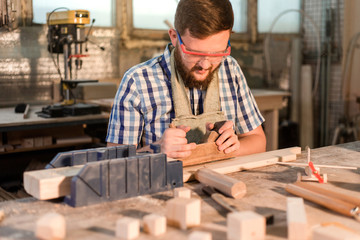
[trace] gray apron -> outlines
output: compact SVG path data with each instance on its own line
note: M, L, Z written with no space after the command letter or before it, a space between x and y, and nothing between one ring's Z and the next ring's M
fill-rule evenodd
M219 83L217 74L215 74L209 85L207 89L203 107L204 111L201 115L193 115L192 113L189 99L187 95L188 89L184 85L183 81L181 77L178 73L175 67L174 54L174 49L171 53L171 80L172 92L175 114L175 119L172 120L172 124L176 126L183 125L191 127L191 129L186 136L188 143L193 142L198 143L196 144L202 143L203 138L206 132L206 123L208 122L213 123L226 120L224 113L220 109Z

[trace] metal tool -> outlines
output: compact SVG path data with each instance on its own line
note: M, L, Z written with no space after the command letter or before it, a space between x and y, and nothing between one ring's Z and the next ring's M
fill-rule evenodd
M237 209L237 207L228 203L227 200L230 200L231 198L226 197L220 193L216 191L213 187L208 186L204 186L203 188L202 186L202 191L209 195L213 200L228 211L231 212L237 212L241 211ZM264 213L258 213L264 216L266 220L266 224L269 225L273 224L274 222L274 215L269 213L270 214Z

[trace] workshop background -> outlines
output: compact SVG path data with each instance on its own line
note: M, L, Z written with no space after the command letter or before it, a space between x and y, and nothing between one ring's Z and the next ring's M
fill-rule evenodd
M284 9L283 15L276 14L266 21L274 28L267 30L259 29L262 16L260 9L270 12L280 6L282 1L244 0L233 1L233 6L247 6L243 10L234 9L236 13L246 14L245 32L233 34L231 39L232 51L231 55L237 59L251 88L288 91L290 95L285 100L279 115L279 138L278 147L301 146L320 147L359 139L360 111L360 69L359 38L360 32L360 2L355 0L299 0L297 9ZM54 64L54 59L48 51L47 25L34 22L38 13L32 0L1 0L2 19L0 33L0 108L14 107L18 103L39 104L45 105L59 102L59 74ZM97 19L89 35L91 42L85 43L90 56L83 59L82 69L78 70L75 76L80 79L95 79L102 83L109 82L118 86L125 71L134 65L161 54L169 40L165 22L160 30L135 28L134 7L136 0L114 0L109 2L107 26L101 26L101 20ZM59 149L17 153L0 152L0 186L7 191L10 197L22 197L15 194L21 185L21 175L24 170L38 168L59 151ZM98 137L97 145L103 145L107 127L97 126L101 130L88 129ZM293 24L285 18L290 15L299 21L293 23L300 30L293 32L282 32L282 26ZM301 85L304 78L310 81L311 87L304 91ZM4 12L8 13L8 23L4 19ZM55 7L44 11L50 13ZM64 66L59 63L61 73ZM90 17L93 9L82 8L90 11ZM87 24L86 29L91 29Z

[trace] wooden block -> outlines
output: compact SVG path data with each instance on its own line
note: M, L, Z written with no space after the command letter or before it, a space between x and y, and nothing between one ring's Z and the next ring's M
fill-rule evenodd
M22 147L27 148L33 148L34 146L34 138L24 138L22 141Z
M212 237L211 233L202 231L194 231L189 235L188 240L212 240Z
M330 225L328 226L321 226L313 229L312 238L312 240L358 240L360 239L360 235L355 232L345 229L347 228L338 227L334 225Z
M266 229L266 222L265 217L256 213L252 211L244 211L240 212L232 212L227 215L227 239L232 240L258 240L265 239Z
M57 198L70 194L70 185L72 177L78 173L83 166L84 165L78 165L78 166L58 168L43 170L30 171L24 172L24 187L27 192L34 197L41 200L45 200Z
M157 236L165 233L166 231L166 217L161 215L155 214L148 214L150 215L146 215L143 219L144 227L144 231L150 234L150 235Z
M48 146L52 145L52 137L50 136L44 136L43 139L43 146Z
M35 137L34 140L34 147L42 147L44 145L43 142L43 137Z
M3 145L5 149L5 152L10 152L14 150L14 146L9 144L5 144L7 145Z
M36 222L36 237L40 239L64 239L66 235L66 224L65 219L61 214L55 213L48 213L44 215Z
M288 197L287 200L287 217L288 235L288 239L290 240L301 239L307 239L308 232L307 229L307 220L306 215L303 198L293 197Z
M119 219L118 219L116 223L116 237L126 240L130 239L134 239L138 237L139 236L140 228L140 223L139 219L128 217L123 217Z
M175 199L177 197L187 198L191 198L191 190L185 187L178 187L180 188L175 188L173 191Z
M166 206L166 215L168 224L182 229L184 230L190 227L196 226L200 225L201 217L201 203L200 199L190 198L192 199L182 198L174 198L167 201Z

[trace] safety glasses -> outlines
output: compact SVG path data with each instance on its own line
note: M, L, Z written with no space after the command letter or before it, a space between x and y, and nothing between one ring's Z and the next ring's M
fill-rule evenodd
M212 63L218 63L222 61L225 56L229 56L231 52L231 49L230 40L228 41L228 45L225 51L219 52L203 52L191 50L187 50L182 40L178 31L176 31L179 41L183 56L186 61L193 63L198 62L204 59L205 58Z

